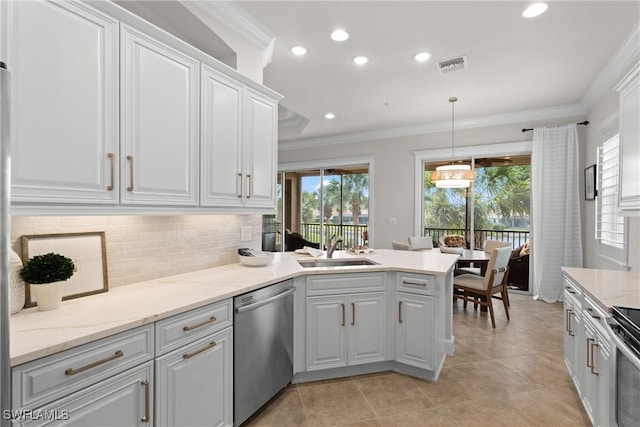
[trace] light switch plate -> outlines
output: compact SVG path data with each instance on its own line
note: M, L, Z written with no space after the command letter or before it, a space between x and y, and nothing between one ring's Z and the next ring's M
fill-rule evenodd
M242 226L241 229L241 235L240 237L241 241L250 241L252 238L252 227L250 226Z

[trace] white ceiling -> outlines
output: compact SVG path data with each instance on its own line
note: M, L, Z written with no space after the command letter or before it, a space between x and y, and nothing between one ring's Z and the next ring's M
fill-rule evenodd
M251 1L239 1L239 5L275 33L276 43L272 62L264 69L264 84L284 95L281 104L289 110L288 119L301 115L309 121L301 132L280 128L281 141L299 140L451 121L450 96L457 96L455 121L549 108L579 105L585 94L640 18L640 1L578 1L550 2L546 13L531 20L520 15L528 3L519 1ZM440 75L436 62L465 54L468 62L468 69ZM338 27L350 32L350 39L341 43L332 41L328 35ZM426 49L434 55L426 64L413 62L412 54ZM301 44L310 50L305 57L296 57L289 52L289 47ZM372 59L366 66L358 67L349 61L356 55L367 55ZM336 114L335 120L327 120L322 116L330 111Z

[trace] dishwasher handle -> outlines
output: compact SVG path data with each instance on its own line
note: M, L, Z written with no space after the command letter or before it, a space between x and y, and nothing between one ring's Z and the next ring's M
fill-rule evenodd
M238 307L235 309L236 313L240 313L258 308L262 306L283 298L295 292L295 288L293 287L264 300L251 304L244 306Z

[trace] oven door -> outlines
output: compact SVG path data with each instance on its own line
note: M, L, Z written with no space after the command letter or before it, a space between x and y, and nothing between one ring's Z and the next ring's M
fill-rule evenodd
M634 337L627 334L619 324L613 322L609 324L611 331L611 336L616 345L615 403L614 413L616 422L619 427L638 427L640 424L640 354L632 347L636 344L640 349L640 344Z

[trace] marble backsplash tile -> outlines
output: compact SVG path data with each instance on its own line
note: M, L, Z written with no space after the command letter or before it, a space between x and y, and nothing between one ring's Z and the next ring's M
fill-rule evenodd
M35 217L16 216L12 218L12 229L11 238L13 250L21 254L20 239L21 235L49 234L100 231L105 231L109 288L237 262L237 248L245 246L260 249L261 241L262 217L258 215L186 215L184 216L94 216L60 217L51 216ZM240 241L241 229L244 225L252 228L252 239L248 241Z

